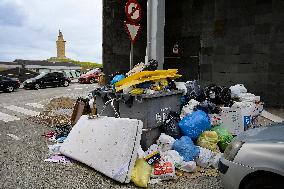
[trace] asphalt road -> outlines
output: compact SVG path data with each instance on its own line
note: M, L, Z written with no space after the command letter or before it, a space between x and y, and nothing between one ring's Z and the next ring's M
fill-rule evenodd
M64 188L136 188L131 184L120 184L106 177L85 165L77 162L70 164L61 164L44 162L44 159L48 158L48 142L45 138L41 136L43 133L51 130L51 128L33 123L25 119L31 115L35 115L42 111L42 106L48 102L51 98L64 96L73 98L86 95L96 87L96 85L91 85L73 84L68 87L51 88L36 90L27 90L21 89L12 93L0 93L0 188L6 189L11 188ZM160 184L152 185L149 188L221 188L219 177L202 177L195 179L189 179L181 177L176 180L170 181L165 181Z

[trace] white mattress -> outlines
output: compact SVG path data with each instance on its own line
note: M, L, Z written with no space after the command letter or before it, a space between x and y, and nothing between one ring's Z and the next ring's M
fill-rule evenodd
M81 162L110 177L117 181L124 183L129 183L131 178L131 172L134 166L137 156L137 150L140 144L143 125L142 121L133 119L108 117L100 117L93 119L88 119L86 115L83 114L71 131L67 138L62 145L61 150L60 148L61 153L76 160Z

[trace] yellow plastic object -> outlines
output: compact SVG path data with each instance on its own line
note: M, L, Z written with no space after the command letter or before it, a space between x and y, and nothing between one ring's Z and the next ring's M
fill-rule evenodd
M199 137L197 141L197 145L211 150L214 151L218 151L218 146L217 144L219 141L217 133L214 131L204 131Z
M178 70L176 69L168 69L170 70L165 70L147 71L143 71L132 75L126 78L119 81L120 82L115 83L116 92L117 92L124 89L129 87L135 85L146 82L147 81L152 81L169 78L174 79L181 77L181 75L177 74Z
M144 90L140 88L138 88L131 90L129 93L132 95L139 95L144 93Z
M131 180L136 186L141 187L147 187L148 183L149 182L152 170L152 167L142 158L140 158L136 160L135 165L132 171L131 178Z
M164 89L168 86L168 82L167 79L159 79L161 80L153 81L156 83L152 85L151 88L152 90L159 91Z

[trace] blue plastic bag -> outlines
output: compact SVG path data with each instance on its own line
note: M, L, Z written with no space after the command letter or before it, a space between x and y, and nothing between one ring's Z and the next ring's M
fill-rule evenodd
M122 74L118 75L117 75L112 79L111 84L114 84L119 81L125 78L126 77Z
M187 114L179 123L179 126L181 129L183 135L186 136L190 137L192 140L196 140L199 136L200 134L206 130L208 130L211 128L210 119L208 115L204 112L200 110L196 111L191 114Z
M184 136L177 140L175 141L173 145L173 149L179 153L179 155L183 157L184 161L189 162L187 161L192 161L199 156L200 150L197 146L196 147L190 137L186 136Z

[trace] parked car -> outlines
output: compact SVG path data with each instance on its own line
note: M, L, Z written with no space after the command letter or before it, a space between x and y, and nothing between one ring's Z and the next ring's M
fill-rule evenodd
M15 78L11 78L4 76L0 76L0 91L9 92L13 92L14 90L19 88L20 86L20 82L19 80Z
M219 163L219 170L221 174L221 180L225 189L252 189L273 188L277 189L284 188L284 122L273 126L251 129L239 135L229 144L224 153L224 154Z
M100 68L95 68L97 69L93 69L84 74L81 75L78 80L80 84L81 83L92 83L90 84L97 82L98 82L99 76L100 73L102 72Z
M71 82L70 78L66 77L63 73L59 72L51 72L49 73L43 73L33 78L31 78L23 82L23 85L25 89L37 89L44 88L49 86L54 87L61 86L65 86L65 87L69 86L70 82Z

